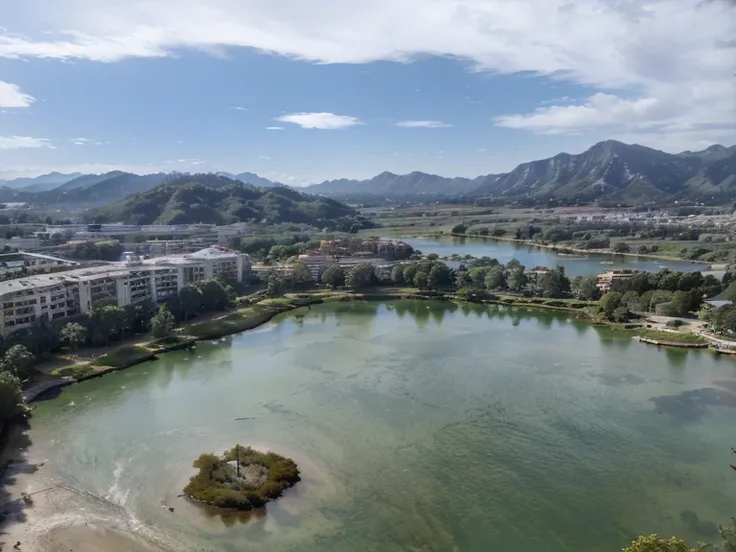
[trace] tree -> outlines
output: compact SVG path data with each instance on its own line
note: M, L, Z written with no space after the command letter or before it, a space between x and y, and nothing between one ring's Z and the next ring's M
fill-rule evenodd
M377 280L375 269L370 263L360 263L351 268L346 279L346 283L348 287L354 290L368 287L375 284Z
M226 287L216 280L210 279L199 283L197 287L200 293L201 301L201 309L207 311L216 311L225 309L230 302L231 298Z
M484 281L485 288L491 291L499 289L503 289L506 285L505 273L501 266L496 266L489 269Z
M282 277L274 271L271 271L267 278L267 296L273 298L277 298L283 296L285 286Z
M306 284L312 280L311 274L307 265L301 262L296 262L291 265L292 271L292 281L295 286L302 286Z
M618 241L613 247L613 251L616 253L626 253L630 252L630 246L626 243L622 241Z
M78 344L84 341L86 335L86 331L85 327L78 323L73 322L69 322L61 329L61 338L62 340L72 352L76 351Z
M10 373L21 379L25 379L30 376L34 362L34 356L29 352L27 348L22 345L13 345L5 354L2 360L0 367L2 371Z
M682 539L674 538L664 539L656 535L650 535L648 536L642 536L633 541L631 545L623 550L623 552L693 552Z
M175 320L173 315L165 305L161 305L157 314L152 317L151 322L151 331L156 338L161 338L168 337L171 333L175 324Z
M587 300L593 300L599 297L599 290L597 287L597 279L595 275L588 275L586 276L579 276L573 279L571 283L572 292L578 299Z
M468 276L471 281L471 287L475 290L480 290L485 288L485 281L487 276L491 269L489 266L481 266L479 267L471 268L468 272Z
M450 285L453 279L452 275L452 271L445 263L437 261L433 264L428 274L428 286L431 288L435 288L446 285Z
M422 289L426 289L429 285L429 277L428 273L422 270L416 272L414 279L414 284L417 288Z
M615 291L611 291L603 295L599 301L599 305L604 314L607 319L611 319L615 310L620 307L623 295L619 292Z
M563 272L559 270L553 270L540 276L537 285L540 292L543 297L552 298L558 298L563 296L570 286L569 280L565 277Z
M507 278L507 285L508 289L515 292L519 292L526 286L527 282L527 277L524 273L523 268L514 268L509 271Z
M621 305L626 307L629 311L642 311L641 301L641 296L635 291L627 291L622 295Z
M402 285L405 283L404 276L404 269L405 265L396 265L392 270L391 274L391 278L392 282L396 285Z
M459 223L452 228L451 232L454 234L465 234L468 228L468 226L463 223Z
M336 289L341 286L345 284L345 275L343 269L338 265L332 265L326 269L322 276L322 282L327 285L331 287L332 289Z
M202 294L198 288L191 285L187 285L182 288L179 293L180 304L185 323L192 316L200 312L202 308Z
M685 317L693 308L693 298L691 292L677 291L672 296L671 303L671 309L675 316Z
M0 424L5 424L17 416L21 415L25 410L25 403L22 392L20 379L16 376L9 372L4 371L0 373Z

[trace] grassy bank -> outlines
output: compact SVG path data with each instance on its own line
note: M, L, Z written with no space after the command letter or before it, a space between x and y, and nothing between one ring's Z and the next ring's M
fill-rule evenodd
M708 343L706 339L698 335L690 333L678 332L650 331L641 331L637 333L641 342L666 346L679 347L702 348L708 347Z
M107 373L131 367L156 358L160 354L192 347L196 341L214 339L252 329L267 322L278 314L304 306L321 302L321 298L308 296L265 300L252 306L241 308L214 319L188 325L178 329L174 335L146 343L121 346L91 360L72 364L52 370L47 374L48 378L59 380L59 385L68 384L69 380L80 381L101 376Z

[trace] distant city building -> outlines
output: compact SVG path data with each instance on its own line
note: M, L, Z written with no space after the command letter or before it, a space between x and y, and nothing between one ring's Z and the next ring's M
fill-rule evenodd
M139 304L146 301L160 302L175 294L185 286L206 279L233 280L242 281L249 277L251 265L249 256L214 246L190 254L142 260L129 254L125 261L108 265L78 269L59 273L33 276L0 282L0 300L2 307L0 318L0 332L5 336L20 329L29 327L40 320L60 320L79 314L87 313L100 301L109 301L120 306Z
M33 274L45 272L49 272L65 267L71 268L80 265L76 262L52 256L21 251L6 253L0 253L0 276L6 277L16 274Z

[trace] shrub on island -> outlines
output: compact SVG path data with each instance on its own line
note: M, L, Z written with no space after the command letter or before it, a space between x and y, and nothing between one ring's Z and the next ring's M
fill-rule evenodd
M261 452L248 447L237 446L220 456L210 453L203 454L192 464L200 471L190 479L183 492L194 500L216 507L229 509L246 510L262 507L268 502L281 496L284 490L301 481L297 465L290 459L271 452Z

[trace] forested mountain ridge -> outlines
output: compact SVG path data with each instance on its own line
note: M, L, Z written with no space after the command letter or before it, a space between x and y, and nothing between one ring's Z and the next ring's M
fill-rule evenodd
M603 201L636 204L682 200L710 203L730 202L736 195L736 146L714 145L702 151L670 154L647 147L609 140L596 144L581 154L560 153L550 158L520 164L509 173L482 175L473 179L445 177L418 172L402 175L384 172L368 180L333 180L307 187L308 192L348 200L369 197L403 200L408 198L419 200L435 197L472 199L487 198L502 202L540 203L551 199L570 203Z
M206 223L223 225L238 222L260 222L273 224L287 222L308 224L316 227L348 231L370 226L369 222L354 209L335 200L306 194L283 186L260 188L216 174L181 175L168 179L151 190L132 195L118 202L90 212L86 218L96 222L121 222L129 224L175 224Z

